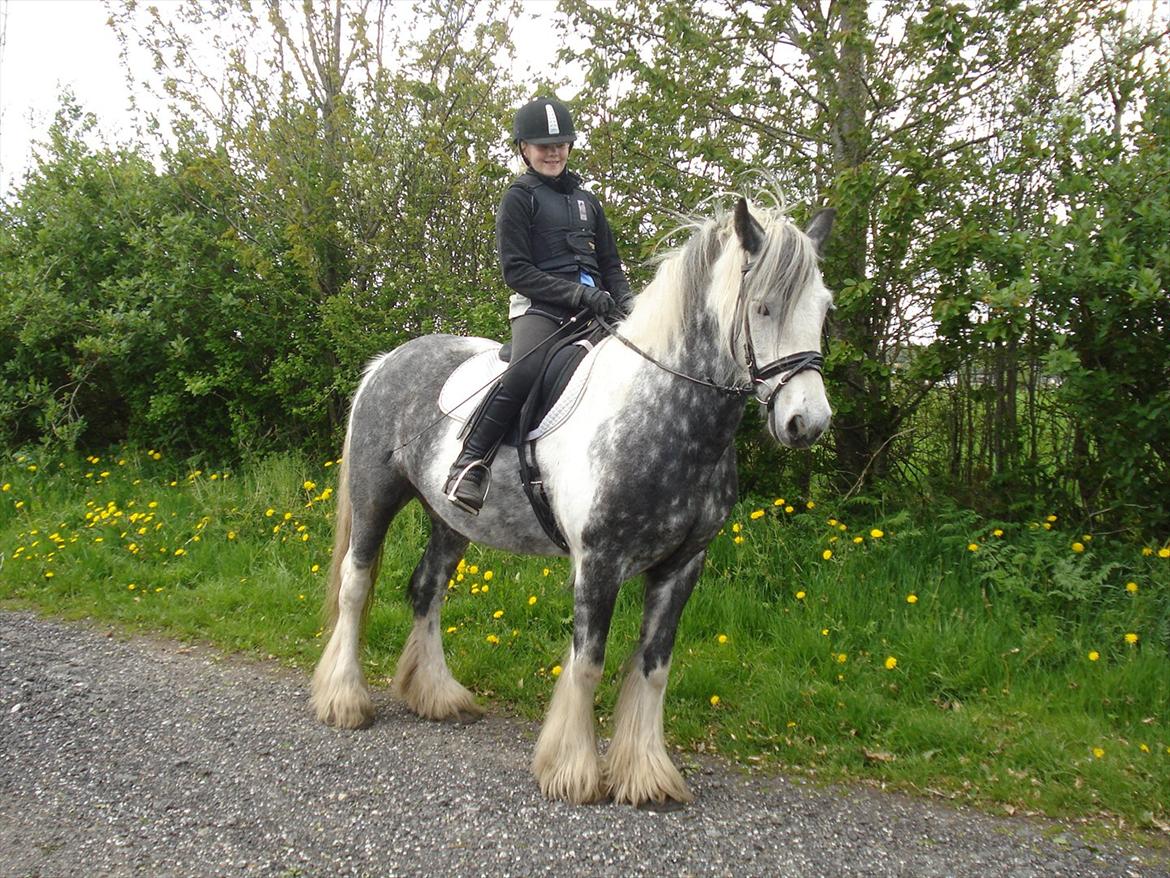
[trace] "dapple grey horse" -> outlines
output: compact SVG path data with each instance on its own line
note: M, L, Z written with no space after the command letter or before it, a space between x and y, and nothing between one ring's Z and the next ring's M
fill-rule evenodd
M694 797L666 751L663 720L664 696L678 622L703 566L707 545L718 534L737 498L735 436L749 398L765 407L768 430L785 446L807 448L828 428L831 413L821 376L820 332L832 299L822 280L817 257L832 224L832 211L821 211L803 232L779 209L742 200L692 224L688 241L662 258L653 281L636 297L633 310L596 349L588 381L568 421L536 444L535 456L571 559L574 614L573 640L536 745L532 769L545 796L580 804L603 799L653 807L689 802ZM449 374L469 357L496 344L487 340L438 335L418 338L370 362L353 400L340 475L335 546L326 610L333 620L331 634L312 681L311 702L320 720L344 728L364 727L373 720L373 703L358 660L361 632L388 524L410 499L419 500L432 520L429 543L409 582L415 622L394 674L394 690L414 713L433 720L472 719L482 712L469 690L454 679L444 659L440 614L449 581L470 540L524 555L564 555L540 526L522 489L515 455L501 453L494 462L491 492L477 517L448 502L442 491L448 467L459 451L459 423L442 415L435 403ZM598 751L593 712L615 600L623 582L644 575L644 607L640 641L628 663L604 760Z

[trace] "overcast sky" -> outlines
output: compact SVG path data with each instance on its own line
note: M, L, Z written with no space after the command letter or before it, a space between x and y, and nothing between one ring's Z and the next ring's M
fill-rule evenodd
M110 144L129 137L133 130L128 117L129 93L118 57L119 43L106 23L109 13L103 0L0 0L0 192L7 193L12 182L21 178L31 162L32 141L42 138L58 105L58 95L63 88L71 88L84 109L97 115L104 136ZM517 23L517 74L553 62L556 46L547 15L556 9L553 0L526 0L526 21ZM160 6L172 0L154 0ZM521 28L530 34L521 39Z

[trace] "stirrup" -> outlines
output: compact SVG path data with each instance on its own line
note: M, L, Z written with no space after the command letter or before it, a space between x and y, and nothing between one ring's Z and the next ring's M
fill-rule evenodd
M485 460L481 459L472 462L465 467L453 478L448 479L446 496L448 500L461 509L472 515L477 515L485 502L491 485L491 469ZM472 506L456 495L457 491L469 473L477 467L483 469L485 482L480 500L480 507Z

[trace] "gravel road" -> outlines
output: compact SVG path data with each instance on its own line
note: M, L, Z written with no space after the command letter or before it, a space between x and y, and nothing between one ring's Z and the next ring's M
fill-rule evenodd
M0 612L0 876L235 876L560 875L596 876L1170 876L1165 855L1086 844L1066 827L1018 819L999 819L938 803L862 789L820 788L792 780L752 777L710 761L689 776L699 799L682 813L658 814L617 806L575 807L543 800L527 770L536 727L496 716L468 727L418 721L384 692L377 693L379 720L365 732L337 732L310 717L303 675L272 664L225 656L211 649L146 638L124 639L88 625L56 622L17 612Z

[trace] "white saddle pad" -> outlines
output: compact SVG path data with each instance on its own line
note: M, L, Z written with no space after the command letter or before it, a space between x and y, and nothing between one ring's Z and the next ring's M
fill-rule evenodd
M505 370L507 364L498 358L499 344L472 356L457 367L446 381L440 393L438 403L442 412L453 419L464 422L473 414L488 390ZM525 438L531 441L550 434L564 423L575 409L581 398L600 345L590 346L583 341L577 343L591 348L577 367L563 393L543 419Z

